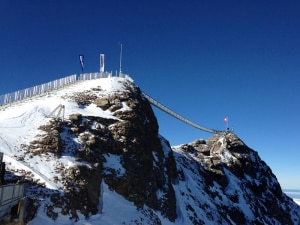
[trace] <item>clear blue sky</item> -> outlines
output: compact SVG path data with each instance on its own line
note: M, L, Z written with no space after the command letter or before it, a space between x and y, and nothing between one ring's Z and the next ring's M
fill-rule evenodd
M0 95L50 81L76 73L81 73L78 55L85 54L85 72L94 72L99 70L99 54L104 53L106 57L106 70L114 72L119 69L119 58L120 44L123 43L123 60L122 71L129 74L144 91L162 103L191 120L209 128L225 129L224 117L229 116L229 125L248 146L258 151L260 156L271 168L279 180L283 188L300 188L300 149L299 145L300 131L300 2L295 0L287 1L263 1L257 0L235 1L199 1L195 0L161 1L119 0L101 1L33 0L23 1L0 0ZM174 145L189 142L199 138L206 138L211 135L199 131L155 110L160 126L160 133Z

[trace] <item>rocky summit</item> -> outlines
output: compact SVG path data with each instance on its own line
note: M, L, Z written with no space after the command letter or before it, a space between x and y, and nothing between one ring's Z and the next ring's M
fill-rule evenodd
M130 78L114 77L82 82L73 86L24 102L1 111L1 117L23 130L26 135L15 133L16 139L8 136L6 145L10 149L3 152L7 155L7 183L13 183L22 180L27 183L28 208L26 218L28 224L152 224L253 224L262 225L269 224L300 225L300 207L290 198L283 193L276 177L257 152L248 147L236 134L228 132L214 135L207 140L199 140L171 148L167 138L159 135L159 125L150 104ZM64 118L57 116L49 118L48 115L59 103L65 106ZM18 110L19 116L11 115L10 110Z

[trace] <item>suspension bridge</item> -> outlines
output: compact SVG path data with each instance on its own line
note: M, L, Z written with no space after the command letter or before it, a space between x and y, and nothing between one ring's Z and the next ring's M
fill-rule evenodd
M142 92L143 96L154 106L168 114L181 121L195 128L209 133L218 134L224 133L224 131L217 130L204 127L191 121L178 114L157 101L146 93Z

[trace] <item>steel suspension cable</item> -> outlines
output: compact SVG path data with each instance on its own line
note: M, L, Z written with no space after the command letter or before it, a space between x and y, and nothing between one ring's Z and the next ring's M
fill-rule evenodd
M223 131L216 130L207 128L193 122L189 120L178 114L172 110L168 108L154 99L150 96L143 92L142 91L143 96L153 105L159 109L163 111L181 121L187 124L203 131L215 134L223 133Z

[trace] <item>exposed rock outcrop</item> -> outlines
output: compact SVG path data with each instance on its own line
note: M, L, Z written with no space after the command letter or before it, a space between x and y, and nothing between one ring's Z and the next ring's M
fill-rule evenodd
M187 174L192 171L193 176L197 177L199 183L203 182L202 187L206 194L206 198L214 202L214 215L208 221L213 222L216 218L220 218L218 224L296 224L300 222L299 208L293 203L291 199L284 194L275 176L265 162L261 160L257 152L251 149L247 146L233 133L212 136L206 141L199 140L182 146L173 150L186 156L183 159L181 155L177 155L177 160L181 168L180 170ZM206 224L207 217L196 217L199 224ZM205 213L200 205L193 210ZM198 194L190 186L191 194Z
M170 146L169 153L165 156L158 133L158 124L149 102L142 97L140 90L136 87L128 86L128 91L108 96L97 95L99 89L74 94L68 97L74 99L81 108L94 104L103 110L110 110L116 119L78 114L69 114L69 120L62 122L51 121L48 125L39 127L45 132L39 139L32 141L29 147L32 151L33 155L38 156L45 153L56 153L59 158L62 154L71 153L79 161L87 165L67 167L61 170L61 176L54 176L55 182L62 183L65 194L60 201L63 214L69 214L71 218L78 219L77 210L86 216L97 213L100 195L100 184L103 179L110 188L134 203L140 210L145 205L157 211L161 211L162 215L173 221L177 218L176 211L176 197L172 186L177 178L176 164ZM120 173L118 169L105 165L109 157L117 157L121 167L124 171ZM159 189L162 195L159 199L156 194ZM57 198L52 198L54 207L57 203ZM123 105L127 106L126 110L121 110ZM48 206L47 210L51 212L52 207ZM61 132L68 135L59 135Z

